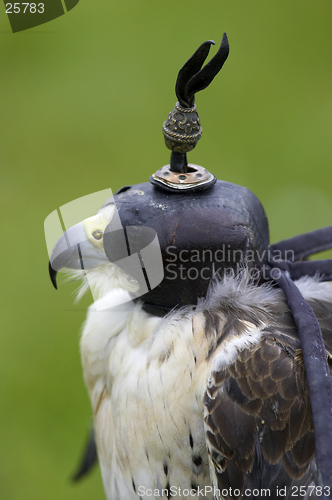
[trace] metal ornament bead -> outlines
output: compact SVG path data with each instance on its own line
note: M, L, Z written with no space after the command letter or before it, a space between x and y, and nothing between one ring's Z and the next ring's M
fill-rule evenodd
M179 153L185 153L191 151L196 145L202 134L202 129L195 104L192 108L184 108L177 102L173 110L169 114L163 125L163 132L167 148Z

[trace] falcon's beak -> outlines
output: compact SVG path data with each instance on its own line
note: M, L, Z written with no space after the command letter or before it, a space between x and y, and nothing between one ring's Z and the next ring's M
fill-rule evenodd
M88 270L110 262L105 254L103 247L103 231L97 229L92 232L89 229L94 218L91 218L77 224L68 229L59 239L55 245L51 253L49 263L49 273L53 285L57 289L56 279L58 271L64 268Z

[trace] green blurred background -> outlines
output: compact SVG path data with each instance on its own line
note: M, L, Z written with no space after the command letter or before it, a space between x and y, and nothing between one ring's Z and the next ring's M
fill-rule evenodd
M278 0L224 1L170 0L166 2L129 0L114 2L110 0L82 1L69 13L47 24L15 34L11 32L4 6L0 6L0 82L1 232L0 434L0 500L80 500L104 497L99 470L76 486L68 481L82 449L90 421L90 406L82 377L78 346L80 329L89 299L73 307L73 285L62 285L57 293L52 287L47 272L48 257L44 237L43 223L48 214L65 203L93 192L108 188L114 191L125 184L146 181L150 174L169 161L169 153L163 143L161 126L175 103L174 84L179 68L203 40L214 39L218 45L225 30L230 40L230 56L221 73L207 90L199 94L196 100L204 132L198 147L189 156L189 161L203 165L222 179L245 185L257 194L266 208L270 220L271 242L332 223L332 64L332 4L330 0Z

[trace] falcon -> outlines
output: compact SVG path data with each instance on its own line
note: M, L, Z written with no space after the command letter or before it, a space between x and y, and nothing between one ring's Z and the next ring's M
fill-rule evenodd
M165 497L220 499L289 498L296 496L308 498L329 498L331 494L332 395L331 390L332 332L332 260L306 261L309 255L332 247L332 226L271 245L266 215L258 199L246 188L216 179L203 168L186 163L186 154L202 134L192 95L207 86L227 59L228 43L225 35L216 57L200 70L212 42L205 42L179 72L176 90L179 101L164 124L165 141L172 151L171 164L152 175L151 182L122 188L93 216L68 229L56 244L50 257L50 276L55 287L57 271L67 268L75 280L82 279L79 298L91 287L97 299L89 308L80 343L84 379L91 399L96 445L107 500L131 500ZM181 132L173 130L185 120L190 125Z

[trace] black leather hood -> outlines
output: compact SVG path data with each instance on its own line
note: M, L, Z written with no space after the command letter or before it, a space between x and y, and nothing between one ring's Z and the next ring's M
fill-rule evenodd
M155 233L157 234L163 263L164 278L159 285L139 298L146 303L146 309L150 303L154 309L169 310L174 307L192 304L196 304L198 299L204 298L212 280L222 278L224 273L232 270L237 271L239 266L260 267L262 262L266 262L269 243L269 232L266 214L258 198L248 188L218 180L211 188L198 192L168 192L149 183L140 184L120 189L114 196L102 206L115 202L123 229L143 227L153 229L151 233L146 232L142 240L142 233L138 230L136 248L144 247ZM104 235L104 250L110 261L119 263L125 256L120 252L128 252L125 247L117 244L114 229L111 222ZM130 269L124 267L125 271L130 273Z

